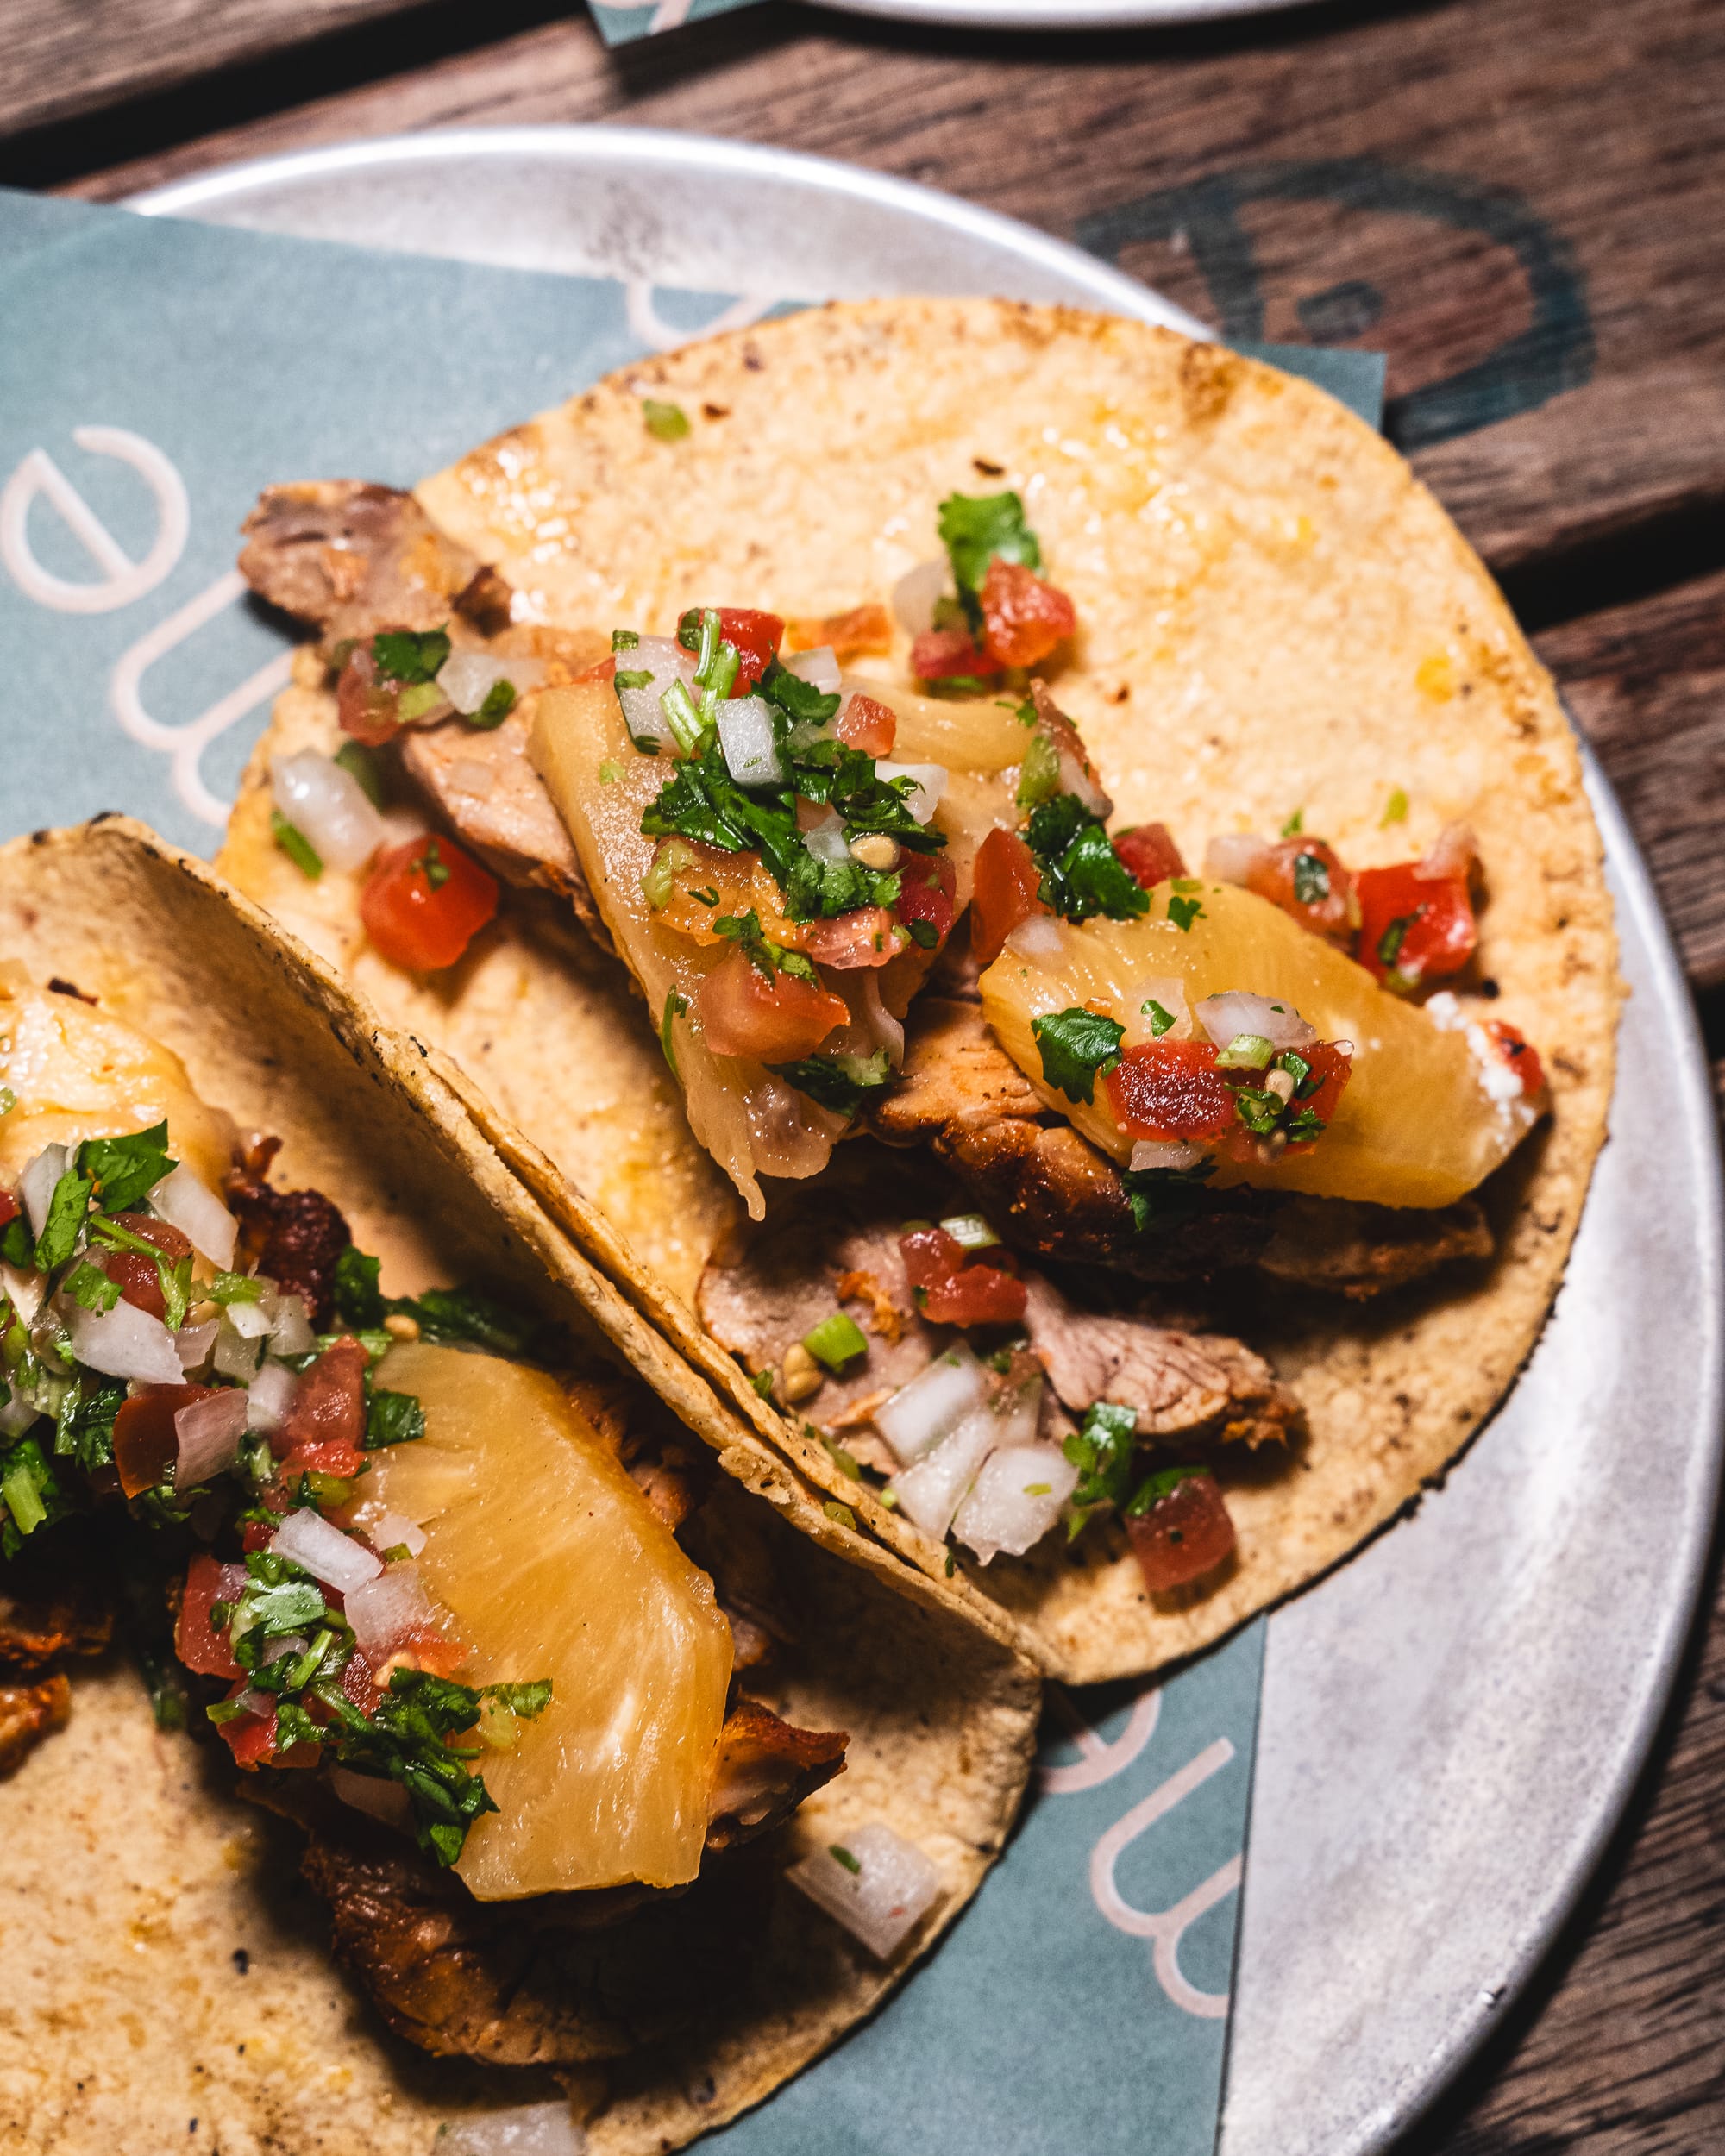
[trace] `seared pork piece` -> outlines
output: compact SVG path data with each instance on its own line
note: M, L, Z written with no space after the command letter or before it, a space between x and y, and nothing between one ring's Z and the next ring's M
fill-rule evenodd
M791 1814L806 1797L844 1770L847 1733L803 1731L786 1723L757 1702L739 1697L721 1729L716 1777L709 1808L706 1851L731 1847L765 1833Z
M227 1177L226 1200L240 1219L248 1256L280 1288L303 1298L313 1328L327 1331L333 1320L336 1266L352 1238L344 1219L330 1200L316 1190L280 1191L264 1181L281 1141L263 1138Z
M242 573L260 596L334 638L368 636L382 627L421 630L442 627L470 592L468 603L482 619L498 619L497 579L486 582L479 561L438 533L411 493L373 483L331 479L267 487L242 525Z
M0 1777L15 1772L43 1737L66 1723L71 1704L70 1685L64 1674L55 1673L34 1682L19 1684L0 1684Z
M35 1671L62 1657L93 1655L107 1648L112 1632L112 1614L92 1574L75 1566L53 1565L22 1556L9 1562L0 1580L0 1662L12 1672Z
M875 1410L934 1359L953 1336L923 1319L906 1278L897 1240L913 1192L882 1190L878 1174L856 1192L826 1189L817 1205L792 1210L761 1231L746 1231L706 1268L699 1289L699 1314L713 1335L754 1371L781 1367L786 1351L840 1305L871 1335L869 1354L844 1376L828 1376L797 1410L859 1459L890 1473L899 1463L869 1427ZM1139 1408L1141 1434L1151 1440L1242 1439L1252 1444L1286 1437L1296 1407L1264 1360L1232 1338L1165 1326L1145 1316L1080 1312L1048 1279L1026 1271L1030 1345L1060 1403L1077 1417L1099 1398ZM882 1325L877 1294L892 1308L897 1328ZM918 1183L915 1202L932 1202L925 1182Z
M493 730L478 730L457 718L405 731L398 747L403 769L463 842L472 846L497 874L510 882L536 884L572 898L586 899L586 889L574 846L529 755L530 713L518 707Z
M1488 1257L1495 1245L1482 1208L1472 1197L1439 1211L1403 1210L1247 1188L1179 1191L1179 1213L1140 1230L1120 1169L1069 1125L1053 1117L987 1027L978 1003L925 995L912 1008L902 1074L867 1113L869 1128L891 1145L928 1144L951 1164L999 1228L1023 1247L1052 1260L1100 1264L1150 1281L1187 1282L1251 1266L1288 1283L1364 1299L1418 1278L1455 1259Z

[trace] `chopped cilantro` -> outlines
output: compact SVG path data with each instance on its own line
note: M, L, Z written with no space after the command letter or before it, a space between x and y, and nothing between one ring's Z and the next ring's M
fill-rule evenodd
M34 1244L27 1218L22 1213L9 1222L0 1238L0 1257L16 1269L27 1270L34 1267Z
M1183 932L1189 931L1195 919L1204 916L1205 909L1197 899L1182 897L1176 894L1170 896L1169 902L1169 919Z
M1074 1513L1069 1532L1075 1535L1092 1511L1101 1506L1121 1503L1127 1494L1138 1416L1135 1408L1099 1400L1089 1407L1081 1429L1064 1438L1062 1449L1068 1461L1080 1470L1080 1479L1072 1494Z
M118 1303L121 1294L120 1287L96 1265L86 1261L80 1263L64 1283L64 1289L82 1309L94 1313L104 1313L110 1310Z
M831 1438L823 1434L817 1433L823 1446L839 1470L850 1479L859 1482L862 1481L862 1471L854 1456Z
M528 1349L538 1327L535 1321L474 1289L430 1289L417 1298L394 1299L387 1305L391 1312L412 1316L419 1325L423 1337L433 1342L467 1341L504 1355L520 1355Z
M750 1381L752 1388L762 1398L770 1398L776 1375L772 1368L768 1367L753 1376Z
M381 766L373 749L358 741L349 739L337 750L333 761L354 778L373 806L381 807L385 798Z
M672 1030L674 1020L686 1014L689 1007L687 1000L678 990L673 989L667 993L659 1031L660 1044L664 1058L674 1077L681 1082Z
M1127 1517L1142 1517L1185 1482L1208 1474L1210 1470L1195 1464L1176 1463L1155 1470L1142 1481L1124 1508Z
M7 1086L0 1085L0 1119L10 1113L16 1106L16 1096L13 1089Z
M668 443L686 438L690 433L690 423L687 415L679 404L644 398L642 404L643 421L647 430L656 440Z
M1395 970L1407 934L1426 910L1422 906L1408 914L1393 918L1382 933L1377 944L1377 956L1385 969Z
M860 1862L851 1851L842 1845L836 1843L829 1846L829 1854L837 1862L851 1873L860 1875L862 1866Z
M1393 789L1388 798L1380 822L1380 828L1385 828L1406 821L1409 808L1409 798L1405 789L1399 786Z
M1044 1081L1075 1102L1092 1103L1095 1080L1119 1067L1124 1029L1117 1021L1076 1006L1060 1012L1032 1020L1032 1031L1040 1052Z
M750 908L745 914L720 916L712 924L718 935L737 943L743 954L769 983L781 973L812 982L817 979L813 963L804 953L787 949L765 937L756 910Z
M1168 1032L1176 1022L1176 1016L1152 997L1145 1000L1140 1006L1140 1012L1151 1018L1152 1037L1159 1038Z
M323 865L321 856L303 833L278 810L272 811L271 827L275 842L307 879L316 881L322 875Z
M1286 1133L1290 1144L1312 1143L1322 1135L1327 1126L1313 1108L1307 1106L1298 1111L1286 1124Z
M906 924L906 931L914 943L919 947L926 950L935 949L940 940L939 932L931 921L918 919Z
M612 634L612 647L613 655L637 649L641 641L638 632L624 629L614 629Z
M848 1363L868 1351L868 1340L852 1318L842 1311L836 1311L804 1334L801 1344L817 1362L836 1375Z
M651 669L631 668L618 670L613 676L613 685L618 691L648 687L655 678Z
M167 1125L165 1119L150 1128L117 1138L85 1140L78 1148L75 1163L79 1173L90 1179L103 1210L110 1213L129 1210L179 1164L167 1154Z
M1190 1219L1201 1208L1204 1194L1203 1184L1214 1171L1214 1161L1205 1160L1187 1169L1155 1169L1122 1171L1122 1181L1132 1211L1135 1230L1142 1235L1153 1228L1173 1228Z
M1303 830L1303 807L1295 809L1282 826L1280 835L1284 837L1300 835Z
M600 784L609 785L616 783L625 776L624 766L612 760L606 760L600 764L598 774Z
M1283 1104L1276 1094L1242 1085L1233 1089L1233 1098L1236 1118L1245 1129L1256 1136L1267 1136L1274 1130L1282 1114Z
M63 1517L69 1507L51 1467L34 1437L23 1437L0 1455L0 1502L4 1504L6 1516L0 1522L0 1549L8 1558L16 1555L25 1537Z
M398 694L395 716L399 723L405 724L416 720L440 709L448 710L448 703L442 691L434 680L411 684L402 688Z
M835 717L842 701L839 693L822 691L817 686L774 658L761 679L758 692L794 724L807 727L824 727Z
M1269 1065L1274 1052L1273 1044L1264 1036L1243 1031L1234 1036L1216 1056L1216 1067L1220 1069L1264 1069Z
M424 1436L426 1426L424 1413L419 1400L411 1394L380 1388L370 1390L362 1449L371 1451L415 1440Z
M938 505L938 533L949 557L961 598L973 599L980 591L991 561L997 558L1039 571L1043 561L1037 537L1026 523L1022 500L1015 492L1006 492L985 497L950 496Z
M205 1289L206 1296L225 1307L238 1303L253 1303L261 1300L262 1282L253 1276L232 1272L221 1272L215 1275Z
M505 677L492 682L476 711L467 715L466 723L471 727L483 730L491 730L499 726L514 708L518 698L514 684Z
M383 631L373 636L372 653L379 675L409 686L431 684L450 655L451 643L446 630L441 629L425 631Z
M429 888L435 893L450 881L451 871L441 855L438 839L434 836L428 838L423 852L410 864L410 872L417 871L423 874Z
M63 1173L55 1184L43 1229L34 1245L35 1268L45 1272L52 1271L71 1257L83 1229L92 1188L91 1180L72 1169Z
M775 1074L831 1112L845 1115L855 1114L866 1093L888 1084L891 1073L888 1053L882 1049L867 1058L847 1055L814 1056L796 1062L768 1066Z
M69 1455L81 1472L89 1475L113 1462L113 1422L128 1395L124 1382L96 1382L86 1376L72 1388L72 1409L57 1418L55 1453Z
M333 1276L333 1296L336 1315L347 1328L361 1329L380 1326L386 1310L379 1286L381 1261L349 1244L337 1257Z
M543 1679L530 1682L495 1683L484 1689L484 1696L495 1700L514 1714L528 1719L536 1719L549 1703L553 1691L552 1679Z
M1302 850L1295 858L1292 873L1294 894L1297 903L1307 906L1319 903L1330 897L1332 887L1330 872L1327 864L1320 856Z
M1103 825L1074 793L1060 793L1032 811L1026 836L1043 872L1039 896L1063 918L1078 923L1099 914L1120 920L1141 917L1149 908L1151 898L1117 856Z

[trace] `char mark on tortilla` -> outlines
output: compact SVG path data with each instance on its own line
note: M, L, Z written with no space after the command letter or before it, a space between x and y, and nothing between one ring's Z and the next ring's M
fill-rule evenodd
M1000 1231L1019 1244L1051 1261L1106 1265L1151 1282L1188 1282L1251 1267L1285 1282L1363 1300L1421 1277L1453 1259L1490 1257L1495 1244L1481 1206L1471 1197L1438 1211L1405 1210L1241 1188L1216 1191L1183 1189L1177 1215L1139 1227L1121 1170L1068 1124L1056 1120L987 1027L979 1005L957 996L924 996L907 1021L904 1070L869 1112L869 1127L890 1145L928 1144L955 1169Z

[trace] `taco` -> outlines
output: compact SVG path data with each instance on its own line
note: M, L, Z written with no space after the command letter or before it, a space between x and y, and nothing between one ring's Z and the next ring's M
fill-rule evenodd
M1512 1380L1551 1304L1606 1125L1618 997L1609 901L1574 743L1551 689L1477 560L1393 450L1321 392L1264 366L1136 323L986 301L902 301L825 307L641 364L476 451L407 498L354 486L273 489L253 516L243 566L258 588L325 629L251 768L223 856L239 880L446 1046L537 1144L511 1156L544 1201L683 1352L883 1542L1076 1680L1144 1670L1198 1648L1333 1564L1440 1476ZM436 827L367 870L308 880L270 836L269 818L356 725L373 733L394 809ZM436 863L467 842L504 878L465 956L446 971L389 972L389 905L436 908ZM765 1185L731 1133L777 1138L786 1096L798 1124L847 1142ZM646 995L632 1022L593 949L560 958L539 920L573 900ZM752 1217L739 1219L667 1113L672 1078ZM882 881L824 914L824 858ZM526 801L566 842L556 862L527 843ZM509 747L492 750L482 699L502 682ZM513 853L470 801L512 804ZM927 903L930 860L952 865L944 907Z
M1 1655L40 1670L119 1629L150 1680L109 1660L74 1684L8 1787L0 1889L21 1969L3 2066L10 2117L30 2146L163 2147L201 2115L228 2141L423 2151L436 2122L571 2101L594 2150L675 2147L762 2096L871 2008L959 1908L1001 1845L1026 1777L1038 1703L1035 1674L862 1535L726 1407L558 1231L478 1131L424 1047L382 1026L323 968L192 860L116 818L0 850L0 1273L6 1389L0 1416ZM369 2011L357 2014L328 1962L330 1939Z

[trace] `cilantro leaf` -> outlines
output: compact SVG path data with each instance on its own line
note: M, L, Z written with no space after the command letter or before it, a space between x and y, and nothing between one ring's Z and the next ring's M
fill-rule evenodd
M758 693L794 724L824 727L836 716L842 700L839 694L822 690L774 658L759 680Z
M1060 1012L1032 1020L1032 1030L1041 1056L1044 1081L1075 1102L1092 1103L1096 1077L1105 1076L1119 1066L1124 1028L1115 1020L1073 1006Z
M1194 1217L1201 1208L1205 1193L1203 1185L1214 1170L1214 1162L1205 1160L1187 1169L1156 1169L1121 1171L1121 1178L1132 1213L1136 1231L1142 1235L1153 1229L1177 1227Z
M518 701L515 685L506 678L499 678L489 687L477 711L467 715L466 722L470 728L480 730L492 730L500 726Z
M34 1247L27 1218L21 1213L7 1224L4 1232L0 1234L0 1258L21 1271L31 1269L34 1263Z
M25 1537L65 1516L70 1508L46 1457L34 1438L23 1437L0 1455L0 1502L4 1507L4 1516L0 1519L0 1549L7 1557L16 1556Z
M386 1310L379 1287L380 1260L361 1251L350 1244L337 1258L333 1277L333 1295L336 1315L345 1327L362 1330L380 1326Z
M832 1112L848 1116L856 1113L866 1093L887 1085L891 1075L888 1054L882 1050L866 1058L851 1056L818 1056L768 1067L788 1083Z
M85 1476L113 1463L113 1423L129 1393L123 1381L96 1384L92 1391L85 1390L92 1382L85 1377L73 1389L75 1399L70 1413L63 1415L56 1429L55 1452L68 1454Z
M1138 1414L1134 1408L1099 1400L1088 1411L1082 1429L1063 1439L1063 1450L1068 1460L1080 1470L1080 1479L1072 1494L1072 1506L1085 1512L1101 1505L1122 1503L1128 1494Z
M1150 897L1116 856L1104 826L1074 793L1061 793L1037 806L1031 814L1026 832L1027 842L1043 872L1039 894L1061 916L1078 923L1098 914L1114 919L1134 918L1149 911Z
M423 1407L417 1395L381 1388L370 1391L361 1449L370 1451L418 1439L425 1434L426 1423Z
M411 1316L419 1323L423 1337L435 1342L467 1341L505 1355L518 1356L526 1352L539 1328L537 1321L474 1289L430 1289L418 1298L392 1300L389 1310Z
M36 1269L50 1273L71 1257L85 1223L92 1188L90 1179L70 1169L59 1178L51 1197L47 1217L34 1249Z
M765 937L756 910L750 908L745 914L721 916L712 924L718 935L737 943L748 960L769 983L781 973L809 981L817 979L812 962L803 953L787 949Z
M1197 1464L1176 1463L1157 1470L1147 1476L1134 1492L1125 1507L1126 1517L1141 1517L1185 1482L1208 1475L1209 1470Z
M973 596L980 591L991 561L997 558L1039 571L1043 561L1037 537L1026 523L1022 500L1016 492L1006 492L991 496L970 497L955 493L939 504L938 532L951 563L955 581L962 596Z
M78 1148L76 1161L78 1172L90 1180L104 1211L110 1213L131 1210L144 1195L179 1164L167 1154L167 1125L165 1119L148 1129L122 1137L85 1140Z
M1206 911L1198 899L1172 895L1169 900L1169 919L1183 932L1188 932L1195 919L1203 916Z
M450 655L451 642L445 630L423 631L381 631L372 639L372 654L379 675L405 686L430 684Z
M121 1294L120 1286L93 1263L86 1261L80 1263L64 1283L65 1289L83 1309L94 1313L104 1313L110 1310L118 1303Z

